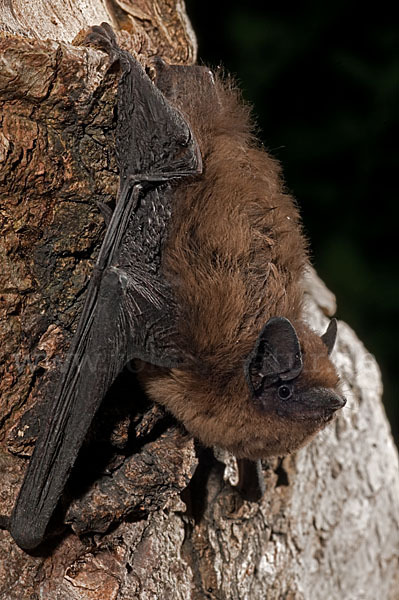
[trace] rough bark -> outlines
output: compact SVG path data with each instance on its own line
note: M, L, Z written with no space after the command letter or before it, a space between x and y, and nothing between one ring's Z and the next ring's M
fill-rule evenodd
M6 532L0 532L0 600L23 600L207 598L228 599L398 599L399 475L398 460L381 402L381 381L377 365L347 325L340 323L338 345L334 357L347 391L348 404L333 425L294 456L263 463L267 491L261 503L244 502L234 488L238 472L234 458L221 452L202 451L159 407L151 407L132 384L133 376L127 369L112 388L91 431L52 530L58 533L37 555L22 553ZM0 242L0 329L1 333L0 428L1 513L10 513L47 403L51 395L80 312L90 272L105 229L98 201L112 206L118 186L114 152L114 107L118 73L110 69L106 54L79 46L79 31L104 19L120 31L120 41L147 63L156 53L173 62L193 63L196 53L195 40L181 1L84 1L45 3L11 0L0 5L0 91L1 113L0 144L0 208L2 235ZM309 322L320 332L335 309L333 297L312 272L306 282Z

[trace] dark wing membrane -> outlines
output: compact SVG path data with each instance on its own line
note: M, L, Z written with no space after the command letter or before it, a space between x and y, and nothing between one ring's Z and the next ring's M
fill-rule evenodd
M113 309L113 322L109 322L109 306L105 305L98 290L92 285L92 294L85 308L84 315L74 339L73 345L50 414L45 417L44 424L28 467L22 487L11 517L11 533L18 544L25 549L33 549L43 540L46 528L60 496L91 422L110 384L126 362L126 348L127 344L123 298L114 296Z
M151 216L162 209L164 200L171 197L170 179L200 172L201 160L198 147L188 125L180 113L171 107L149 79L139 64L127 53L116 48L124 71L118 92L119 113L118 117L119 163L121 176L120 195L98 257L90 283L81 317L50 413L46 418L32 457L12 515L10 531L18 545L25 549L33 549L43 541L47 527L92 420L109 386L128 360L135 357L168 367L179 364L179 350L173 347L173 303L152 257L160 254L166 220L162 220L156 231L156 248L145 232L151 221L144 211L151 210Z
M60 496L91 422L109 386L128 360L130 341L130 328L127 324L125 282L122 276L115 276L110 265L114 259L129 222L129 214L134 208L138 194L133 192L122 195L114 213L101 248L95 268L91 278L84 307L55 396L54 403L44 422L11 518L11 534L22 548L33 549L43 540L46 528Z
M178 351L173 344L173 318L174 308L165 285L152 274L133 264L126 270L112 264L117 258L119 246L123 245L123 230L131 222L123 217L135 205L138 186L125 196L124 204L119 202L107 231L89 287L85 304L53 404L39 437L11 518L11 534L23 549L33 549L43 540L48 523L56 506L92 420L112 382L128 361L136 357L164 367L178 366L180 359Z

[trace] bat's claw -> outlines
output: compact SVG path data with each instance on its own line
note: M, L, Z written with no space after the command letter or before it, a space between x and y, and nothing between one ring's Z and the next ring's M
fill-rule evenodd
M110 58L114 60L119 57L120 51L114 31L108 23L104 22L99 26L93 26L89 28L88 32L82 42L82 45L93 47L103 51L110 56Z

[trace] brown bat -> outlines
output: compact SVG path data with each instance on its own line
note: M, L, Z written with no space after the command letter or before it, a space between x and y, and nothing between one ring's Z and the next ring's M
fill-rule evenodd
M240 458L253 460L292 452L310 440L346 402L338 390L338 376L329 358L336 336L335 319L321 338L308 328L302 317L302 278L309 261L296 204L284 190L278 165L262 148L253 135L249 112L231 83L214 76L207 68L170 66L159 60L155 61L156 81L152 81L137 61L118 47L110 26L94 27L86 41L106 51L122 71L118 93L117 147L120 175L119 197L92 276L80 322L73 339L71 356L55 396L53 409L40 434L9 524L12 536L23 549L35 548L44 538L47 527L92 420L111 383L129 360L140 361L139 378L149 398L165 406L203 445L224 447Z

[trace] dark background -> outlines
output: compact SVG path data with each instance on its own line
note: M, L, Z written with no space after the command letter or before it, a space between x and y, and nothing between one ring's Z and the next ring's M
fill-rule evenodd
M256 3L233 0L227 3L207 0L187 0L186 6L199 42L199 61L214 67L222 65L237 78L245 99L253 104L261 139L269 151L282 162L287 186L299 202L306 232L311 242L313 262L320 276L337 296L338 306L337 316L350 324L371 353L375 355L383 373L385 405L397 440L399 435L396 369L399 335L398 319L399 285L397 260L398 200L396 170L399 164L398 106L399 96L399 30L392 12L382 3L373 4L372 9L352 1L308 2L304 5L264 2L260 8Z

